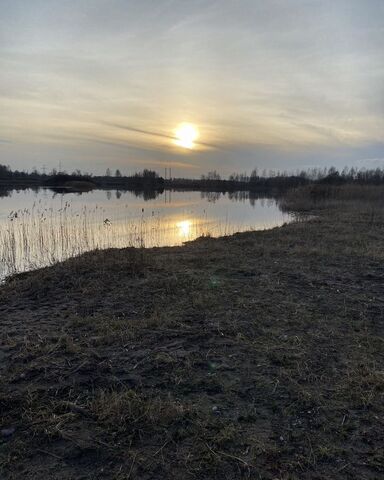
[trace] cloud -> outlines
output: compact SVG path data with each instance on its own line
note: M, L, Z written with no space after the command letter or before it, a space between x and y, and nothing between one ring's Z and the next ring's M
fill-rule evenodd
M162 161L154 160L146 160L144 161L140 161L139 163L144 165L153 166L151 167L174 168L191 170L195 170L200 168L200 166L186 162L167 160Z
M120 129L127 130L131 132L145 134L143 135L153 136L169 140L176 140L176 136L172 135L161 133L154 131L146 130L134 127L123 125L105 123L106 126L114 127ZM194 143L201 146L218 149L219 148L221 148L217 145L214 145L209 143L203 142L196 140Z
M13 138L14 144L7 152L9 162L23 162L26 168L31 161L26 144L56 143L47 160L54 164L66 155L70 162L91 169L94 165L90 160L91 142L105 145L104 162L108 163L108 154L133 165L135 160L125 154L127 150L140 156L140 161L185 161L172 147L172 132L179 123L186 121L197 125L201 133L198 151L191 153L187 161L204 169L245 169L254 161L266 164L284 164L288 168L299 162L310 162L312 149L314 161L325 164L341 158L353 162L360 151L380 143L384 129L384 73L382 58L384 47L382 27L384 4L381 0L322 0L270 0L266 2L242 0L241 5L231 0L197 0L190 2L171 0L112 0L51 1L3 0L0 22L0 61L2 65L0 84L0 131L3 138Z

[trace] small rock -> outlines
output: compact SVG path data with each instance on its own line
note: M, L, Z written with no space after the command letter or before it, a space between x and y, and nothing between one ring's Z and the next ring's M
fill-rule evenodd
M1 432L0 432L2 437L8 437L12 436L15 432L16 431L15 427L9 427L11 428L6 428L1 430Z
M212 412L216 414L220 414L219 408L217 406L213 406L212 408Z

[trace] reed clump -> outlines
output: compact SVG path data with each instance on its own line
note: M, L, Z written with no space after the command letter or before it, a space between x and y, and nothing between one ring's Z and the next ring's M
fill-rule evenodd
M73 208L70 202L65 202L61 208L45 207L40 201L34 203L31 208L11 212L6 220L0 224L0 279L12 274L52 265L72 257L76 257L88 251L132 247L140 248L178 245L202 236L220 236L232 234L240 229L247 229L251 226L230 225L228 219L216 221L209 219L206 212L183 220L177 217L164 216L154 211L141 210L141 214L134 216L123 206L117 208L113 217L108 217L104 208L100 206Z

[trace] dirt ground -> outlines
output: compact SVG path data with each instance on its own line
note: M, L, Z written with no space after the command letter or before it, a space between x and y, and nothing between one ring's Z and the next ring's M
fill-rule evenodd
M221 239L202 238L183 247L142 250L129 249L94 252L52 267L14 277L0 288L0 479L116 479L259 479L379 479L384 477L384 347L383 342L384 286L384 211L367 204L346 205L317 213L315 218L268 231L244 233Z

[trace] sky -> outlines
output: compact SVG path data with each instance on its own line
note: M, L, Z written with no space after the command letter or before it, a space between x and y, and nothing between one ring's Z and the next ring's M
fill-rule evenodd
M371 167L384 166L384 0L0 0L0 163L19 169L79 169L99 174L109 167L127 173L148 168L162 172L171 166L173 176L195 177L215 169L225 176L235 171L242 172L255 168L288 170L335 165L340 168L346 166ZM183 123L194 125L199 135L192 148L184 148L174 141L176 128Z

